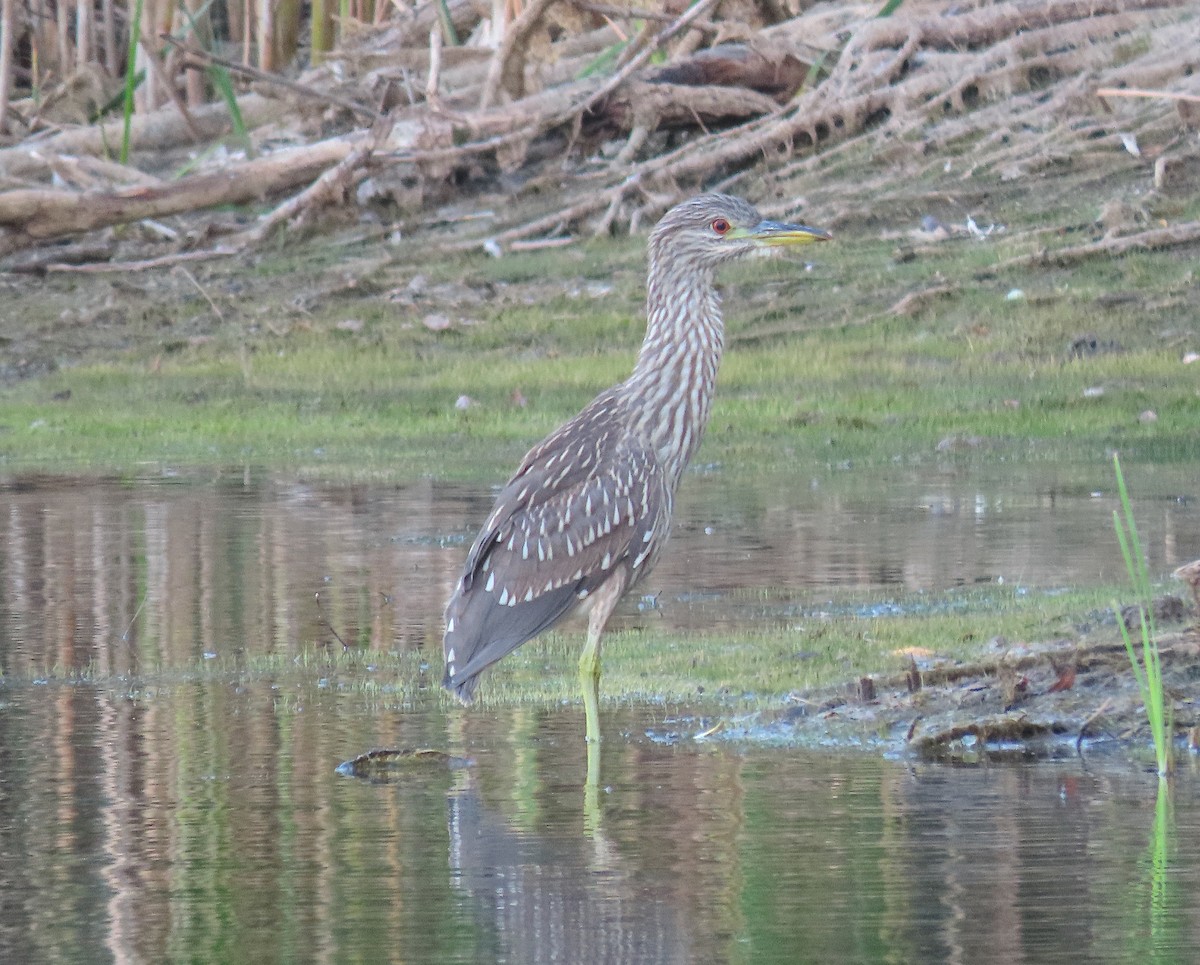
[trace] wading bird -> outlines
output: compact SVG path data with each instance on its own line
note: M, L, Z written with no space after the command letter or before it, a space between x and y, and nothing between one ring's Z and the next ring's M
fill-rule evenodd
M621 597L650 571L665 544L671 526L675 491L708 423L725 333L713 276L719 265L756 252L830 239L825 230L764 220L746 200L708 193L671 208L653 230L648 244L647 331L631 377L598 395L587 407L529 451L500 494L491 513L470 549L460 578L446 608L444 686L466 704L471 701L483 670L580 608L588 613L588 632L580 663L588 742L599 741L598 703L601 639L607 621Z

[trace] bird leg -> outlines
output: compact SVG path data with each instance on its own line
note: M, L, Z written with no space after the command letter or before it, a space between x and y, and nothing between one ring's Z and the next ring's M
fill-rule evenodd
M601 739L598 714L599 684L601 669L601 638L609 617L623 594L629 579L623 570L619 570L593 593L588 605L589 617L587 640L580 658L579 670L584 702L586 727L586 739L589 745L597 744ZM589 782L593 776L592 763L589 756ZM594 770L598 771L598 762Z
M588 810L586 799L588 792L595 798L594 793L600 782L600 733L598 713L599 683L601 666L600 653L600 641L604 623L598 626L594 610L589 623L588 637L580 661L580 679L585 711L586 754L585 811ZM598 800L592 800L593 810L598 810Z
M599 684L601 669L601 637L603 630L603 622L598 627L595 609L590 620L587 641L581 655L579 666L580 680L584 703L586 727L586 740L589 745L598 743L600 739L598 712Z

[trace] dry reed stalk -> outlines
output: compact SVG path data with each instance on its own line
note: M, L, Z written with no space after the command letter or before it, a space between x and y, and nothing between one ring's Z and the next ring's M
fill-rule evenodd
M171 80L175 75L176 69L173 65L176 61L174 48L165 65L157 55L149 55L146 60L152 78L160 91L165 92L167 98L174 104L190 133L192 140L198 143L203 139L198 127L182 98L176 86ZM154 41L148 36L143 26L141 45L143 49L150 50Z
M183 34L190 37L195 45L205 49L212 47L214 36L208 5L204 0L185 0L185 8L189 13L188 21L194 32ZM197 66L190 66L186 72L186 81L187 101L190 106L197 107L206 102L205 70Z
M171 33L176 27L176 19L179 15L176 5L177 0L155 0L153 19L143 19L143 42L150 57L154 62L153 72L160 106L170 101L178 105L183 104L177 89L177 67L163 57L168 47L160 38Z
M252 47L252 39L254 31L254 15L255 9L254 0L243 0L241 11L241 35L243 63L248 66L253 66Z
M76 0L75 29L77 63L84 65L91 63L93 59L94 39L94 24L92 0Z
M282 69L294 60L298 48L301 16L301 0L276 0L274 31L271 39L274 50L275 63Z
M64 4L59 4L55 12L56 33L58 68L60 76L65 79L70 74L73 67L70 34L70 16L69 7Z
M1200 103L1200 95L1161 90L1151 90L1116 88L1107 87L1095 90L1098 98L1118 97L1152 99L1166 99L1196 103Z
M117 51L116 22L114 0L102 0L101 11L103 26L103 36L102 65L109 75L115 77L119 69L119 63Z
M256 27L258 58L258 66L265 71L275 71L276 67L273 39L275 31L275 6L272 0L258 0L256 7L257 16L256 21Z
M443 39L441 30L436 27L430 31L429 40L429 68L425 93L426 102L432 107L437 108L439 101L439 87L441 63L441 56Z
M13 31L15 19L14 0L2 0L0 7L0 134L8 132L8 112L13 80L12 60L13 44Z
M29 27L30 33L31 87L36 92L42 92L58 73L58 68L55 58L55 52L57 48L57 23L47 0L31 0L30 19Z
M312 63L316 65L321 63L325 60L325 56L333 47L333 22L330 0L312 0L311 25L311 49Z
M144 75L134 94L134 111L138 113L150 113L157 109L164 101L163 92L156 78L156 73L152 64L153 53L145 39L156 34L155 26L158 22L157 8L164 0L144 0L141 13L140 32L134 58L133 71ZM135 18L137 0L128 0L126 21L126 25L133 25Z

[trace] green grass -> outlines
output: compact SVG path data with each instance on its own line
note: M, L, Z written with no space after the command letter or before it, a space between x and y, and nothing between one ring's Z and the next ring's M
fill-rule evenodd
M29 356L54 372L0 388L0 468L131 473L153 466L244 465L324 477L497 477L531 443L630 369L643 331L644 241L607 239L560 251L520 253L497 260L476 254L429 258L423 243L383 249L376 236L268 249L244 259L195 266L196 285L165 273L95 278L54 276L10 292L9 358ZM925 202L880 199L856 222L839 226L836 241L813 252L811 271L798 259L741 264L723 273L729 340L711 428L698 460L760 467L765 471L888 464L954 456L999 461L1102 458L1118 447L1131 459L1192 460L1200 447L1200 393L1180 356L1200 345L1200 295L1190 252L1168 251L1089 261L1070 269L1004 269L999 266L1044 244L1087 241L1096 195L1065 189L1042 197L989 198L988 204L1009 229L985 242L957 238L901 258L894 226L917 221ZM888 312L904 296L943 283L951 290L908 317ZM1148 215L1176 220L1200 215L1200 201L1154 201ZM1048 224L1082 226L1051 240L1019 230ZM447 331L430 332L421 322L428 313L445 313L456 323ZM1082 337L1112 351L1076 358L1069 347ZM427 294L408 304L395 297L423 275ZM464 394L477 403L464 412L454 406ZM595 282L609 287L599 298L587 293Z
M906 669L914 649L948 661L978 659L988 641L1000 636L1015 640L1045 639L1057 634L1074 635L1074 618L1103 608L1105 596L1092 590L1063 595L1031 594L995 587L967 593L927 595L904 600L897 616L856 615L852 606L834 613L810 613L782 623L759 619L733 630L710 630L682 636L657 630L651 622L637 628L626 627L606 637L603 654L602 698L741 710L775 706L789 693L830 686L868 674L900 674ZM493 668L481 686L480 698L486 702L494 692L508 702L514 693L536 702L580 699L573 669L582 641L581 630L555 632L542 644L524 647Z
M1124 562L1134 589L1135 603L1139 610L1140 649L1135 646L1118 606L1113 605L1124 644L1136 679L1153 740L1158 774L1162 779L1172 774L1174 763L1172 706L1165 690L1153 611L1153 596L1149 573L1141 545L1119 457L1115 456L1113 461L1121 507L1119 511L1114 511L1114 526Z
M684 634L661 629L655 616L627 615L604 637L601 703L664 704L709 712L732 713L775 707L791 692L830 686L865 675L903 673L915 648L945 662L977 660L988 642L998 636L1016 641L1075 636L1075 622L1094 617L1112 596L1112 587L1050 594L995 586L943 594L920 594L892 601L900 606L894 616L855 615L855 598L848 594L831 613L814 608L792 619L757 619L735 629L712 629ZM150 666L108 682L91 666L80 669L45 668L39 679L114 686L140 695L204 680L271 683L280 697L280 711L319 692L333 693L373 709L453 704L440 687L441 661L416 650L381 650L312 644L288 653L231 652L177 666ZM577 621L524 646L487 671L478 695L482 705L580 705L577 666L585 628Z
M508 469L514 455L629 370L641 332L636 313L553 299L544 305L485 309L479 325L439 334L390 318L378 304L353 307L364 328L353 335L316 325L309 331L176 348L147 344L113 360L93 362L7 387L0 392L0 459L6 467L124 471L149 464L243 464L332 476L493 475ZM995 319L996 336L963 335L958 314L881 321L871 325L834 325L815 317L812 329L764 339L737 339L770 324L729 304L734 343L726 354L712 427L700 460L758 462L767 470L801 462L823 465L849 460L870 465L930 456L943 438L961 435L978 452L1003 460L1102 455L1109 449L1196 452L1200 400L1175 347L1164 348L1153 332L1125 333L1126 351L1075 360L1065 359L1065 338L1021 334L1013 329L1050 327L1049 319ZM818 312L807 304L791 317L804 320ZM454 406L464 394L476 403L465 412ZM485 442L464 461L464 445ZM1147 409L1156 412L1156 423L1138 421ZM528 404L513 403L518 390Z
M506 473L524 448L630 369L643 331L644 241L605 240L554 252L428 258L418 243L382 252L377 237L261 251L251 258L195 266L196 285L153 272L124 278L54 277L11 292L10 358L28 354L56 372L0 388L0 466L7 470L132 472L140 467L244 464L323 477L492 477ZM880 232L919 218L902 200L880 201L860 223L840 226L836 241L813 252L812 270L796 259L740 264L723 273L729 339L713 421L699 460L783 470L796 466L876 465L940 457L937 444L960 437L974 459L1100 458L1117 447L1134 459L1187 459L1200 449L1200 394L1180 356L1200 345L1200 294L1190 253L1169 251L1085 262L1071 269L1000 269L1002 263L1048 242L1021 235L1021 226L1087 225L1095 202L1090 196L991 201L1010 229L986 242L956 238L911 257L896 257L906 244ZM943 283L951 290L908 317L888 313L903 296ZM446 313L456 323L447 331L431 332L421 323L428 313ZM410 305L395 297L422 275L427 293ZM1083 337L1110 351L1076 358L1070 345ZM1200 202L1174 210L1148 213L1175 219L1197 216ZM454 403L465 394L477 403L464 413ZM595 282L609 287L599 298L587 293ZM1086 241L1084 230L1055 243Z

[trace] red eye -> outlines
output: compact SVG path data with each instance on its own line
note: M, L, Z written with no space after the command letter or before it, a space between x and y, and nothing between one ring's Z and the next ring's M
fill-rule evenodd
M724 235L730 230L731 226L729 222L723 218L716 218L711 224L712 230L719 235Z

